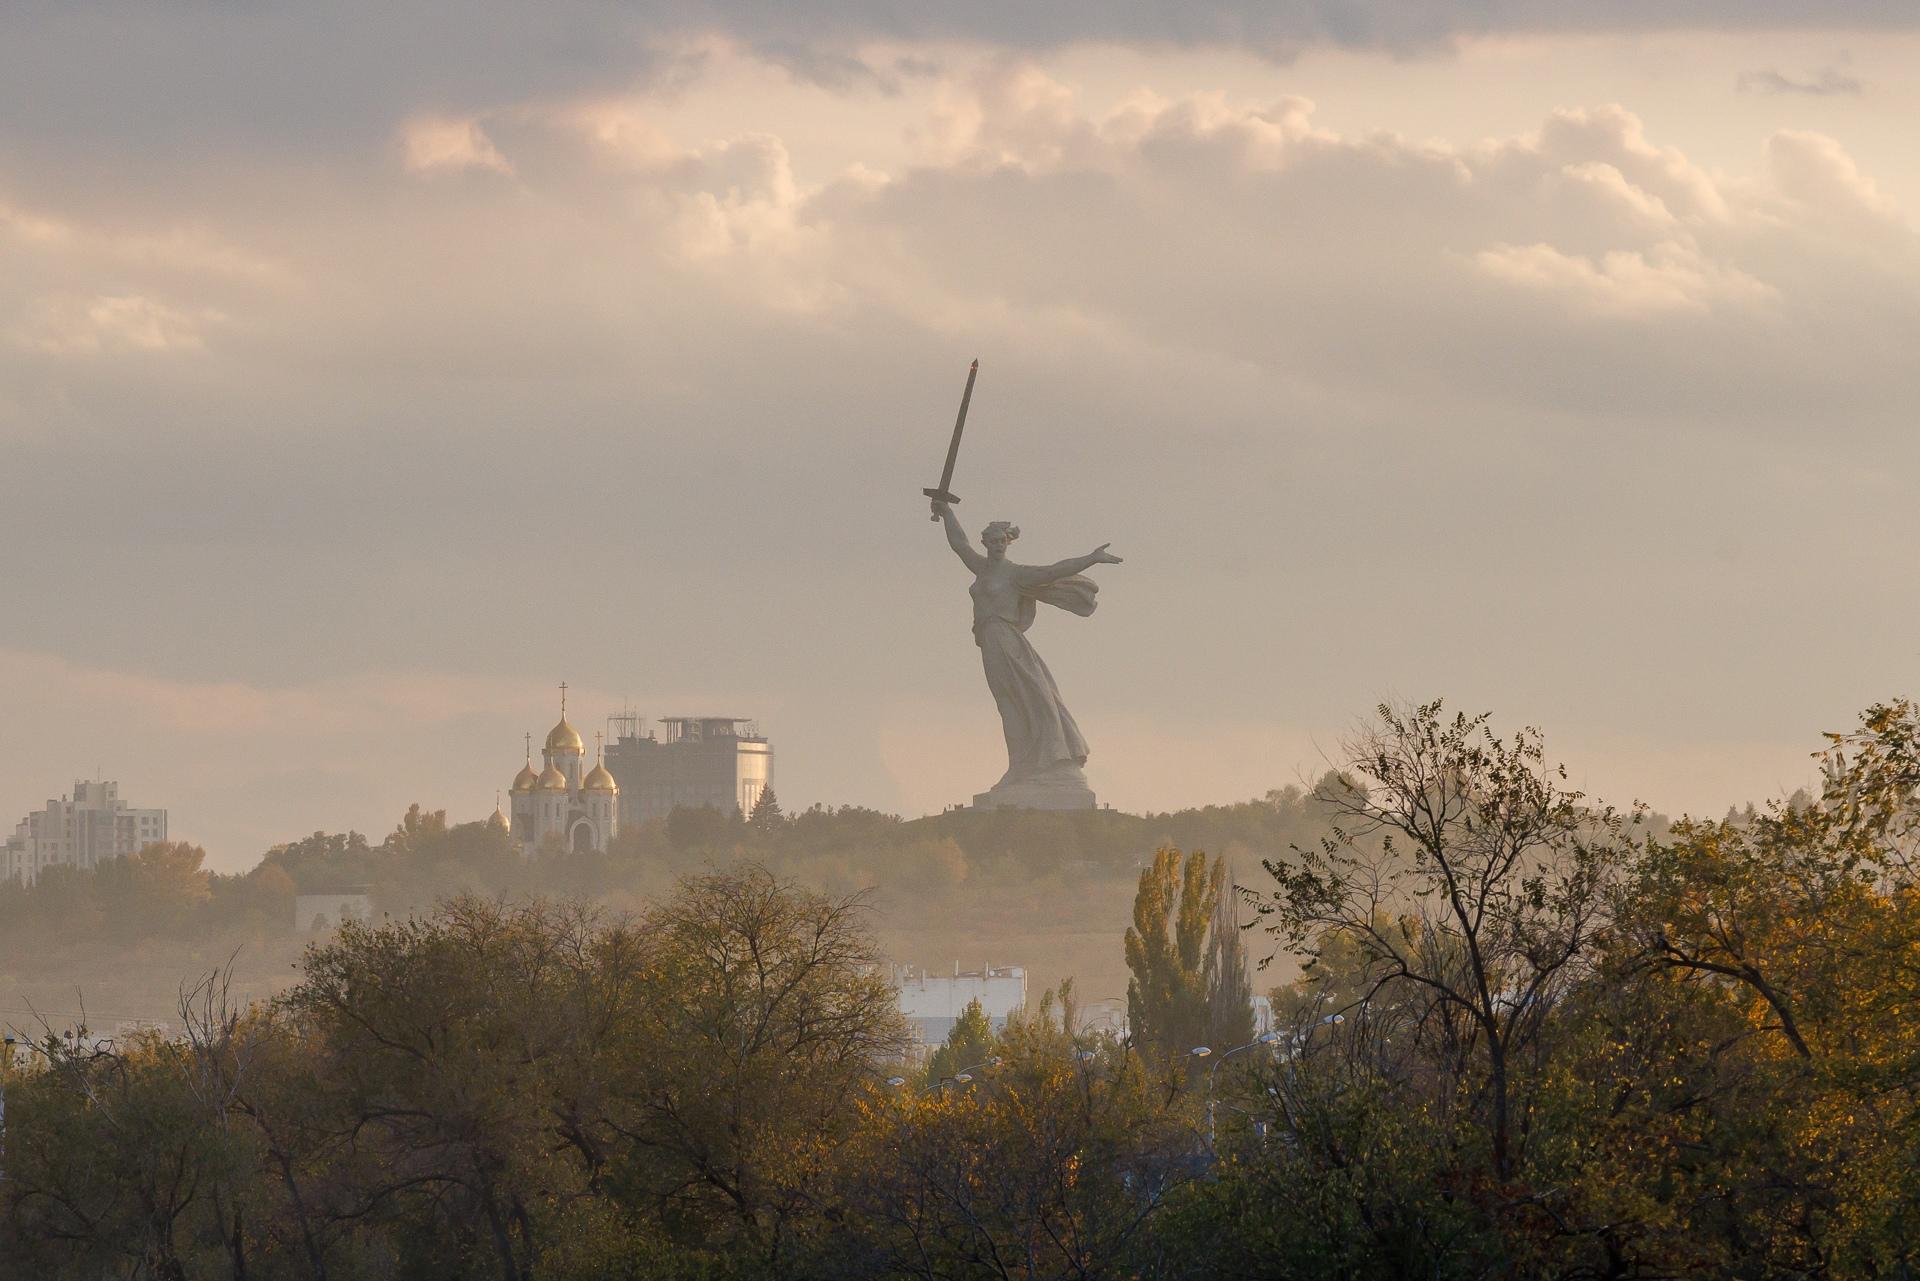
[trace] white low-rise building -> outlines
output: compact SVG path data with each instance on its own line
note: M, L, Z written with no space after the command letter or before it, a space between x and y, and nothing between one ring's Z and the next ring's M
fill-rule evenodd
M953 973L930 975L925 970L902 967L896 973L899 1008L920 1045L930 1047L943 1042L969 1003L977 999L996 1032L1004 1027L1010 1014L1026 1005L1027 981L1024 968L983 966L980 971L962 971L956 961Z

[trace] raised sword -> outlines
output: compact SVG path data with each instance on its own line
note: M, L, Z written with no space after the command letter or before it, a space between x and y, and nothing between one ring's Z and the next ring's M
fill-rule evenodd
M971 396L978 370L979 361L975 358L970 366L939 485L935 488L923 489L923 494L932 500L953 504L959 503L961 499L949 492ZM941 519L936 513L930 519L937 522Z

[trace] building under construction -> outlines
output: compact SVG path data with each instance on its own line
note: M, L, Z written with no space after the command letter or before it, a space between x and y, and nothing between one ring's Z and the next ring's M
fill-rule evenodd
M623 826L670 814L674 808L712 807L724 813L748 814L764 789L772 785L773 750L752 719L733 717L660 717L657 734L648 728L643 717L628 713L609 718L614 740L605 748L605 765L618 784L618 822Z

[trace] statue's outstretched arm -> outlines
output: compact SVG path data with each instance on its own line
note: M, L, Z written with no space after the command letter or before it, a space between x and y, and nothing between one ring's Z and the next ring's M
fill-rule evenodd
M933 512L942 518L948 542L955 553L969 569L977 574L986 566L985 556L972 547L952 511L950 504L936 500L932 504Z
M1071 558L1046 566L1021 567L1019 578L1024 585L1036 586L1081 573L1095 564L1121 564L1123 559L1106 551L1109 544L1103 544L1093 552L1083 556Z

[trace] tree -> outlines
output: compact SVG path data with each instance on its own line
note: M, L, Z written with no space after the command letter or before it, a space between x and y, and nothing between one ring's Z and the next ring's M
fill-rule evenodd
M133 854L102 865L95 874L95 893L107 918L107 927L126 936L169 935L183 933L195 914L211 897L211 876L203 867L205 850L186 842L158 842L145 845Z
M1208 1045L1227 1049L1249 1043L1255 1034L1251 984L1244 941L1238 917L1239 895L1230 877L1222 877L1211 925L1204 979L1208 1002Z
M725 840L730 826L728 816L713 806L688 807L676 805L667 818L667 834L670 844L677 850L683 851L716 847Z
M1129 1023L1136 1043L1167 1062L1219 1036L1250 1035L1251 1019L1243 961L1236 938L1217 938L1228 886L1226 865L1197 850L1185 856L1175 847L1162 847L1139 879L1131 926L1125 934L1126 961L1132 975L1128 987Z
M977 997L966 1005L942 1045L934 1050L927 1063L926 1080L931 1083L944 1080L969 1067L986 1062L996 1053L997 1037L990 1021Z
M1911 961L1920 933L1920 872L1913 860L1920 822L1920 713L1907 702L1869 707L1855 733L1829 736L1821 796L1800 795L1730 821L1686 821L1655 843L1620 893L1609 980L1641 1006L1692 1012L1692 1025L1713 1030L1679 1042L1714 1045L1697 1063L1670 1065L1672 1034L1656 1040L1664 1079L1688 1083L1668 1117L1655 1108L1643 1127L1671 1130L1729 1209L1715 1225L1727 1254L1765 1259L1778 1270L1852 1267L1866 1274L1899 1275L1919 1265L1920 1194L1909 1175L1920 1158L1920 1044L1911 1011L1920 1006L1920 982Z
M747 820L747 825L756 831L763 832L775 831L785 825L785 817L772 785L768 784L761 790L752 807Z
M644 915L644 932L649 942L648 976L616 1057L627 1066L612 1124L631 1154L623 1172L653 1214L687 1239L749 1248L773 1267L793 1243L794 1221L810 1202L810 1180L851 1121L851 1101L872 1079L877 1064L897 1062L906 1047L905 1028L879 954L865 928L863 900L810 894L759 868L684 878L673 896Z
M315 1035L314 1088L323 1095L340 1190L331 1213L412 1226L399 1243L420 1265L472 1275L488 1270L505 1281L527 1281L556 1230L550 1208L579 1193L588 1176L567 1145L555 1141L550 1116L566 1112L560 1083L586 1064L602 1064L609 1020L640 979L639 966L595 964L607 956L636 956L639 944L621 927L602 929L584 909L537 904L514 909L462 898L436 916L377 925L344 924L332 941L309 951L302 983L287 997L287 1010Z
M367 884L372 878L374 851L362 834L355 832L332 834L317 831L308 838L271 847L262 862L285 868L300 892L328 891L343 885Z
M1518 1058L1538 1037L1546 1017L1572 984L1591 970L1593 944L1606 922L1607 890L1630 854L1625 818L1606 808L1591 809L1564 784L1565 768L1547 764L1538 732L1530 729L1503 740L1487 728L1487 715L1446 717L1438 701L1413 708L1378 707L1378 723L1346 744L1350 774L1325 791L1339 820L1320 844L1265 863L1276 887L1259 906L1271 926L1309 965L1335 945L1354 951L1369 975L1369 991L1390 985L1421 994L1407 1034L1432 1050L1444 1092L1470 1090L1489 1134L1491 1174L1504 1182L1517 1168L1515 1085Z
M858 1097L859 1126L835 1151L829 1164L823 1232L807 1275L862 1278L1089 1278L1147 1276L1159 1270L1151 1226L1168 1197L1196 1174L1188 1096L1164 1091L1140 1056L1110 1042L1089 1051L1071 1031L1071 1002L1047 992L1037 1008L1010 1019L999 1045L1005 1061L967 1086L922 1093L873 1090Z
M45 1035L31 1054L35 1070L7 1081L6 1179L0 1191L12 1237L9 1262L22 1275L65 1277L123 1275L173 1281L200 1276L246 1276L245 1223L230 1194L255 1168L243 1137L210 1121L206 1097L196 1092L189 1047L149 1032L105 1044L80 1028L72 1036Z
M443 810L425 812L417 802L410 805L406 813L386 842L387 848L397 857L403 859L423 859L436 853L448 832L447 813Z

